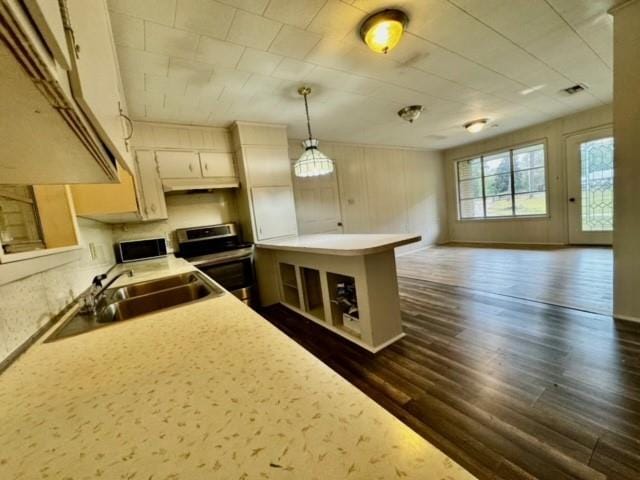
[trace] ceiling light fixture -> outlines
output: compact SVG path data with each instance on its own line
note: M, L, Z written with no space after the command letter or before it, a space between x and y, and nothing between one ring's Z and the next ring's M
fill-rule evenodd
M464 123L464 127L468 132L472 133L476 133L479 132L484 129L484 128L488 122L488 118L482 118L484 119L480 119L469 122L465 124Z
M397 112L398 116L404 120L408 121L409 123L413 123L420 115L424 109L422 105L411 105L402 108Z
M394 9L386 9L369 16L365 19L360 28L360 35L363 41L368 45L370 49L377 53L382 53L386 54L398 44L408 23L408 16L400 10Z
M302 144L304 151L298 160L294 163L294 173L296 177L311 177L331 174L334 170L334 162L318 149L319 141L312 136L307 96L311 93L311 88L307 86L303 86L298 89L298 93L304 97L305 108L307 123L307 127L309 138L303 141Z

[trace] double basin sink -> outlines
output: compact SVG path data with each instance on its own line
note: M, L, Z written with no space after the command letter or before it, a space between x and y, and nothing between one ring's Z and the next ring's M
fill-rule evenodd
M78 312L71 317L54 332L45 342L49 342L86 332L122 321L138 317L155 312L217 296L224 294L224 290L212 282L199 271L186 273L132 284L106 290L98 305L96 314Z

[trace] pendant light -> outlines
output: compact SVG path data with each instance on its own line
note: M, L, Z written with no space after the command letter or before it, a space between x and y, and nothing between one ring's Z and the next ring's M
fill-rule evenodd
M304 151L298 160L294 163L294 173L296 177L311 177L331 174L334 170L334 165L333 161L318 149L318 140L313 137L311 131L309 112L307 97L311 92L311 88L307 86L303 86L298 89L298 93L304 97L305 108L307 123L307 127L309 138L303 141L302 144Z

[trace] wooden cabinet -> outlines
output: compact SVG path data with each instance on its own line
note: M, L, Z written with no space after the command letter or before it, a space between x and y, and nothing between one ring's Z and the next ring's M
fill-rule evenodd
M139 185L140 199L141 203L140 208L143 220L155 220L167 218L167 212L164 194L158 166L156 161L154 152L147 150L138 150L135 154L137 174Z
M71 57L73 66L70 75L72 90L75 98L112 154L124 164L128 164L128 150L125 141L127 134L124 130L121 114L123 101L120 96L119 85L119 70L117 65L109 16L105 0L65 0L73 34L70 38L74 43L71 47L73 53Z
M251 189L256 235L256 240L263 240L292 235L297 235L297 230L295 208L292 186L284 186L282 187L254 187Z
M139 219L138 214L138 205L134 180L132 176L124 169L119 169L119 176L120 182L116 184L103 184L76 185L70 186L77 216L92 218L102 221L108 221L112 218L116 221L122 220L122 214L131 214L131 220Z
M233 154L229 152L200 152L199 155L200 159L201 171L203 177L237 177L233 156Z
M33 190L38 212L39 219L44 243L47 249L57 248L71 246L79 244L78 240L73 212L70 202L70 197L68 188L62 185L48 185L44 186L34 186Z
M201 175L201 170L199 158L197 152L187 151L156 151L155 153L159 169L159 174L161 179L183 178L199 178Z
M72 96L64 52L61 33L62 16L58 2L53 0L1 2L0 19L3 26L0 31L0 88L5 92L0 119L0 180L3 184L25 184L107 183L116 181L115 157L108 152L93 125L89 122ZM37 133L37 142L32 138Z
M247 146L243 148L243 153L248 171L248 175L252 186L278 186L291 185L291 179L290 162L288 154L288 147L284 146Z

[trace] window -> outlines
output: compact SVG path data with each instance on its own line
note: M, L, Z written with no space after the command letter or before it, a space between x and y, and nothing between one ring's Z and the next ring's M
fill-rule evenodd
M546 199L545 152L544 144L536 144L508 150L457 162L459 217L463 219L546 215L547 211Z

